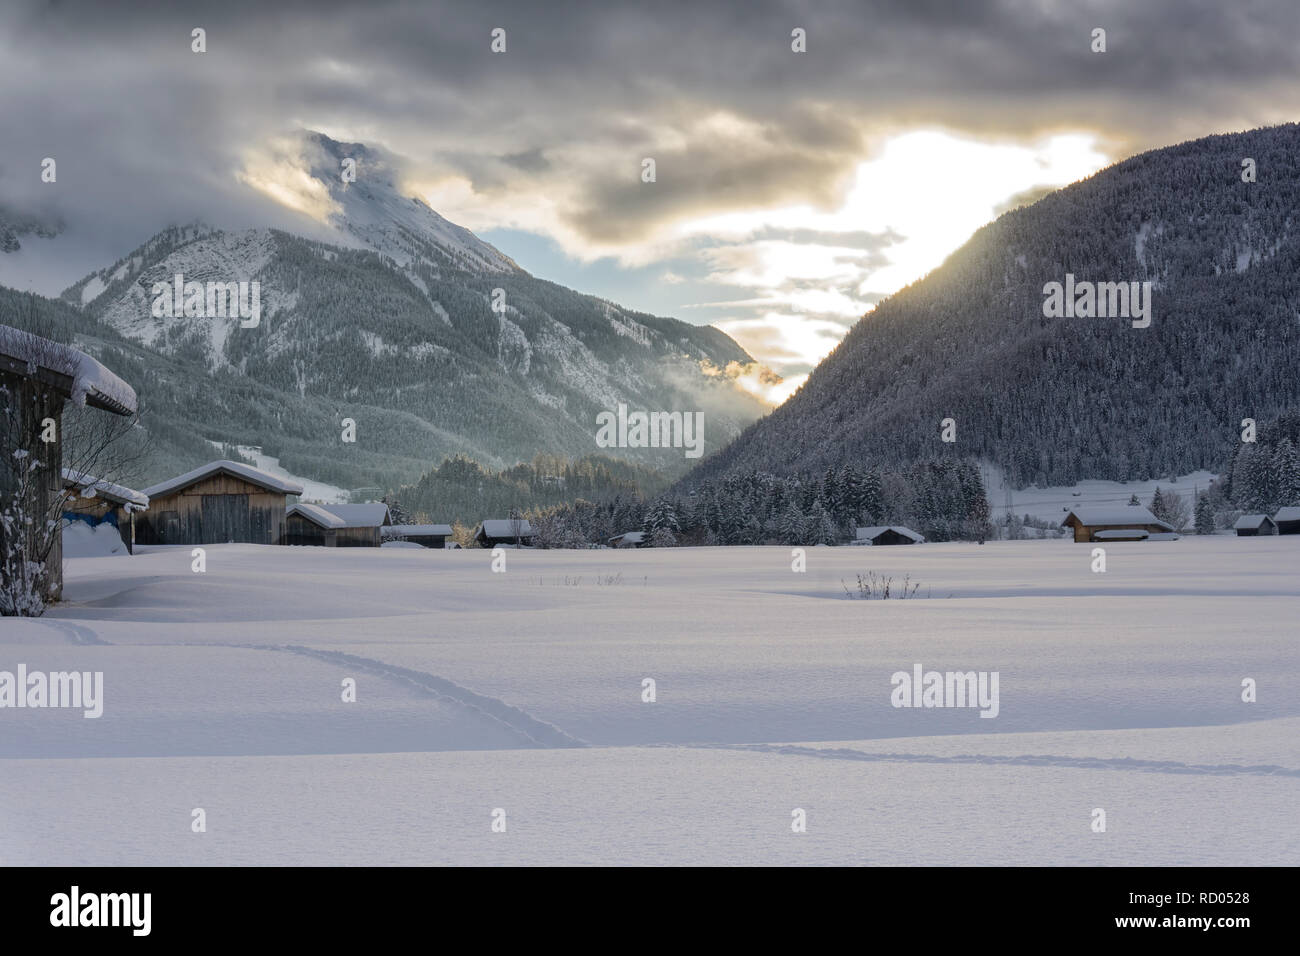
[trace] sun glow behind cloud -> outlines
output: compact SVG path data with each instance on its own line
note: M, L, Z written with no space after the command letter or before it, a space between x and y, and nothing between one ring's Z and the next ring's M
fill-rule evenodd
M830 352L853 323L885 297L936 268L1013 197L1039 187L1058 187L1090 175L1109 162L1091 133L1058 134L1028 145L965 138L938 131L915 131L889 139L875 157L861 163L840 207L829 211L800 206L707 216L679 224L679 236L709 243L697 254L709 264L708 282L738 289L738 297L692 302L688 307L713 312L712 323L732 335L759 361L787 374L784 382L760 391L766 401L781 402L807 378L806 371ZM854 244L837 243L836 236L857 236ZM767 238L785 233L793 238Z

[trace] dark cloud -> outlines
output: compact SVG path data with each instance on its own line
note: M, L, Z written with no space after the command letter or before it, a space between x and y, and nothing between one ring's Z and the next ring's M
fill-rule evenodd
M73 227L124 250L167 222L203 217L220 224L268 220L268 210L235 177L247 150L298 126L386 147L436 176L458 175L487 194L531 193L548 197L563 228L594 244L631 243L682 216L793 202L833 207L854 168L887 133L928 123L999 140L1078 128L1096 129L1116 156L1204 134L1288 120L1300 109L1300 3L1266 0L1245 5L1195 0L1049 2L1045 0L858 0L659 3L245 2L40 3L19 1L0 9L0 202L17 209L53 203ZM39 183L39 162L48 155L59 159L58 184ZM640 160L649 155L658 161L658 183L640 183ZM507 29L507 53L488 52L493 27ZM1108 53L1089 52L1090 31L1107 29ZM206 29L208 53L190 52L190 30ZM807 30L808 53L791 53L790 30Z

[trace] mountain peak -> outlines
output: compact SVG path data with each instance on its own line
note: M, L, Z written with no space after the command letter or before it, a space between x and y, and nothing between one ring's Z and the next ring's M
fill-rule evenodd
M359 143L343 143L317 131L303 130L300 134L303 161L307 164L306 172L328 195L331 205L325 219L345 237L387 255L406 268L419 261L437 268L448 268L477 273L521 274L525 272L513 260L463 227L446 220L419 197L403 192L401 161L383 149Z

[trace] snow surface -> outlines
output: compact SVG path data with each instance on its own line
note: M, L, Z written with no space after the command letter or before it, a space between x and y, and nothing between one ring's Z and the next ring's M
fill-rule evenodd
M488 538L502 538L520 536L529 536L534 534L531 524L525 519L520 519L516 521L509 519L487 519L482 522L482 529Z
M1095 480L1081 481L1072 486L1030 487L1022 489L1010 489L1000 470L991 464L982 465L989 500L995 520L1004 518L1007 512L1008 492L1011 503L1010 512L1018 516L1028 514L1033 518L1060 523L1068 511L1087 506L1109 506L1124 507L1135 493L1146 507L1158 486L1164 494L1177 494L1191 508L1196 490L1205 491L1216 476L1212 472L1202 471L1175 477L1173 481L1168 478L1126 482Z
M893 531L902 536L911 538L916 543L924 542L924 536L903 526L872 526L856 529L856 540L868 541L887 531Z
M144 494L152 498L162 496L219 472L227 472L274 491L292 495L302 495L303 487L297 483L285 480L266 472L243 463L227 460L217 460L206 464L181 475L144 489Z
M150 501L147 496L135 490L100 479L87 473L68 468L62 468L62 476L65 483L76 486L81 497L99 496L128 506L127 510L146 510Z
M68 520L63 523L61 534L64 558L86 558L103 557L129 554L117 528L105 521L93 526L82 520Z
M33 368L38 366L70 377L73 381L70 398L78 407L88 401L93 405L100 405L120 414L134 414L137 406L137 397L134 389L92 357L71 346L55 342L9 326L0 325L0 352L26 363Z
M233 864L867 864L1294 865L1300 849L1300 658L1295 649L1300 537L1207 536L1111 550L1107 574L1091 573L1091 548L1064 540L808 550L806 573L793 573L786 547L509 552L504 574L485 550L287 548L209 544L206 574L192 573L190 547L141 547L130 562L88 557L66 561L65 600L43 618L0 621L0 669L104 671L104 716L93 721L72 710L4 710L0 750L0 863L12 865ZM921 662L926 669L999 672L1001 713L891 707L891 674ZM922 584L914 600L849 601L841 583L866 570ZM208 833L190 833L192 808L206 809ZM1258 703L1241 702L1242 679L1258 680ZM507 833L491 833L491 810L507 809ZM1108 832L1090 832L1092 808L1106 809ZM794 807L808 812L808 833L790 832ZM357 680L357 702L341 702L341 681ZM643 678L656 680L656 702L642 702Z
M300 502L289 507L286 514L291 515L298 514L311 521L320 527L326 529L337 529L345 527L343 519L319 506Z
M290 472L281 466L279 458L263 454L261 447L240 445L235 447L242 457L251 459L260 470L289 482L303 486L302 499L319 504L330 504L350 501L350 494L348 490L319 481L301 477ZM220 448L220 443L210 441L215 447Z
M372 528L380 526L388 516L388 506L381 502L367 502L352 504L329 504L320 507L343 523L339 527L350 528Z
M429 524L419 525L412 524L408 525L392 525L381 528L381 534L386 537L400 537L410 535L449 536L454 532L450 525L442 524Z

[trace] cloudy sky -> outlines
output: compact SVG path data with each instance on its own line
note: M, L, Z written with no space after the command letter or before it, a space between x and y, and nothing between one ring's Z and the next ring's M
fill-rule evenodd
M403 159L408 188L448 218L474 230L537 275L647 311L720 326L793 386L878 300L933 269L977 227L1004 210L1136 152L1212 133L1293 121L1300 109L1300 2L969 0L849 0L845 2L471 3L411 2L18 3L0 8L0 218L29 212L65 223L55 256L33 239L0 270L0 281L51 293L123 254L169 223L202 219L220 226L301 225L299 216L246 186L273 143L302 127L385 148ZM40 161L57 157L58 184L39 183ZM191 52L193 28L206 30L207 53ZM490 51L492 29L506 30L506 52ZM1092 53L1092 30L1106 29L1106 53ZM806 53L791 50L794 29L806 30ZM656 161L656 182L641 181L646 158Z

